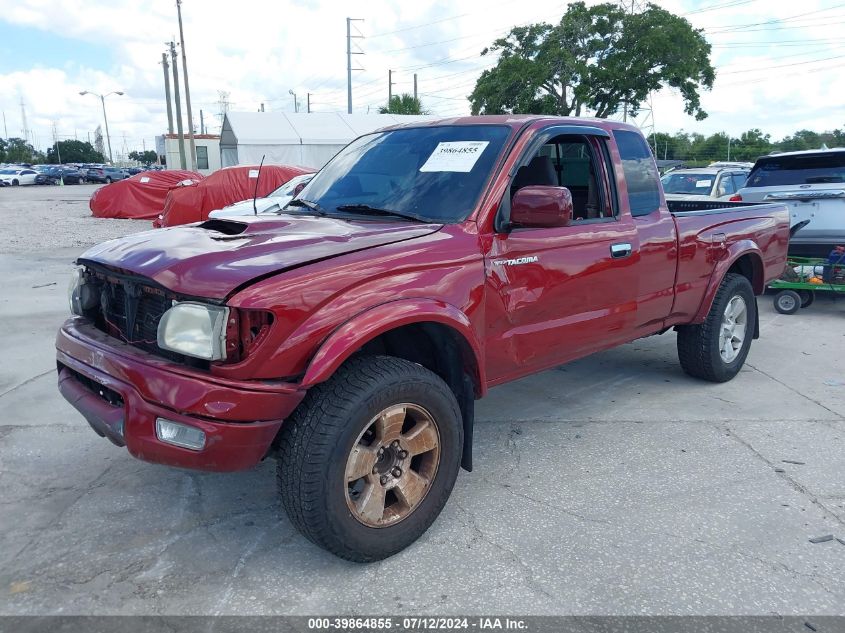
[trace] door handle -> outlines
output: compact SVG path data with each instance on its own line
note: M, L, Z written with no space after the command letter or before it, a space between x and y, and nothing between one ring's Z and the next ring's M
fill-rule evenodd
M622 258L630 256L632 252L632 247L630 243L618 243L610 245L610 250L612 258Z

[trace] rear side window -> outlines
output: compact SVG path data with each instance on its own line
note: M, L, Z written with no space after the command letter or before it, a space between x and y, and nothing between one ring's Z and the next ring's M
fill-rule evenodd
M660 204L659 177L650 149L640 134L633 132L621 130L614 130L613 134L621 157L623 170L628 190L631 214L635 216L642 216L647 215L659 209Z
M817 154L767 157L758 160L747 181L746 187L760 187L828 183L845 183L845 152L832 152L824 154Z

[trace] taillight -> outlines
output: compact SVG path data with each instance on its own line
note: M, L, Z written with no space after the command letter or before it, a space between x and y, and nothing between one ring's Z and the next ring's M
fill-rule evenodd
M259 310L248 310L231 308L226 330L226 363L242 361L266 338L273 321L273 314L267 311Z
M730 203L731 202L740 202L743 200L741 195L739 194L735 194L729 198Z

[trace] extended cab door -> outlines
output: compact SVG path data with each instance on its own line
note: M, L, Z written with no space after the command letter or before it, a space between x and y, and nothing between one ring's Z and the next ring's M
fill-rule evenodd
M487 373L492 384L570 360L629 339L636 325L640 247L636 227L630 215L620 213L615 182L609 167L608 134L601 129L576 126L555 126L539 133L537 141L526 150L513 177L510 188L500 206L500 217L485 258L487 353ZM574 221L568 226L545 228L507 227L511 199L519 188L531 185L564 186L572 191Z

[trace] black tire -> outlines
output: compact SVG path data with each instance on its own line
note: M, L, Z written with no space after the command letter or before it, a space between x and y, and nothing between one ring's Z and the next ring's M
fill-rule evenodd
M801 300L801 309L806 308L813 304L815 297L815 291L811 290L800 290L798 293Z
M796 313L802 306L802 299L800 295L793 290L782 290L774 297L773 304L776 311L782 314L790 315Z
M106 177L105 180L105 184L110 184L112 183L112 179L110 177Z
M20 182L16 179L12 181L12 186L19 186Z
M725 382L733 378L742 368L749 351L755 328L757 313L756 301L752 287L747 278L739 274L729 273L725 277L717 291L710 309L704 322L699 325L686 325L678 328L677 346L680 363L684 371L691 376L714 382ZM734 297L742 297L746 308L746 324L744 338L741 345L732 361L726 363L720 352L720 331L725 310Z
M329 380L310 389L302 403L283 425L280 435L277 480L283 506L295 527L312 542L342 558L357 562L369 562L384 559L408 547L426 531L441 512L455 483L461 460L463 436L460 410L454 394L442 379L427 369L405 360L386 356L362 356L348 360ZM383 527L367 526L353 514L347 502L346 461L375 416L392 406L406 403L425 408L435 421L440 445L436 470L424 496L404 519Z

